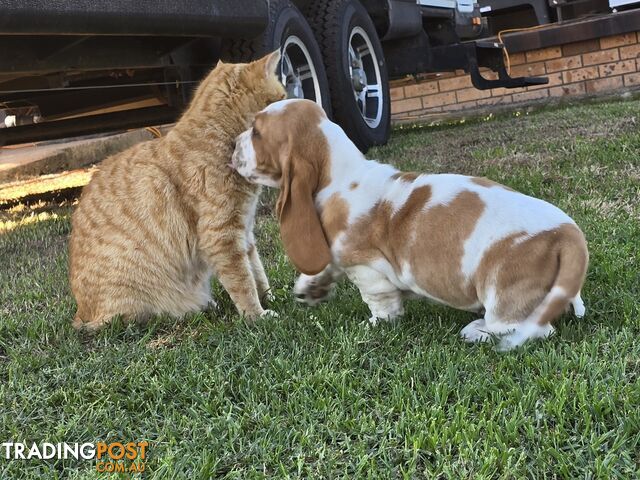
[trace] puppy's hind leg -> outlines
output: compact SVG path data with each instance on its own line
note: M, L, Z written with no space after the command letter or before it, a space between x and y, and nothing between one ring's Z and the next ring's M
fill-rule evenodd
M472 343L481 342L488 342L491 338L491 334L488 330L485 319L481 318L471 322L467 325L460 331L460 335L462 339L466 342Z
M541 325L535 322L525 320L525 321L515 324L513 330L501 336L500 341L497 347L497 350L502 351L509 351L522 345L529 340L550 337L555 331L554 327L550 324Z
M372 268L365 266L358 266L347 269L347 277L359 288L362 298L368 306L371 312L369 323L374 326L381 320L389 321L404 314L403 301L403 296L401 291L389 281L388 277L382 273Z
M460 335L465 342L486 342L494 338L500 339L497 348L499 351L507 351L522 345L529 339L542 338L549 336L554 332L554 328L549 324L540 325L535 322L527 320L519 322L506 322L497 317L493 311L487 311L484 319L475 320L471 322L461 330Z
M583 301L579 292L571 301L575 316L578 318L583 318L586 312L586 309Z

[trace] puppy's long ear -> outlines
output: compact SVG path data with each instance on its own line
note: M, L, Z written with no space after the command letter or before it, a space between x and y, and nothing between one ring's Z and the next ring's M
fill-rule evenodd
M314 204L313 195L318 182L318 174L310 163L289 158L282 158L283 170L281 191L275 208L279 218L281 236L287 255L298 271L308 275L314 275L322 271L332 260L331 252L322 228L320 220ZM282 154L289 156L289 151Z

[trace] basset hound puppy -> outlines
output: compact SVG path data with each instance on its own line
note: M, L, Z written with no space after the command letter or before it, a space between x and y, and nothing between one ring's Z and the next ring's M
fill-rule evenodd
M293 289L298 300L313 305L328 298L336 281L345 274L357 287L371 311L371 324L403 315L403 298L419 296L466 311L485 313L462 329L461 336L469 343L499 337L499 349L506 350L520 345L528 339L546 337L554 331L552 322L572 304L575 315L581 318L586 311L580 294L587 270L588 254L585 237L573 220L557 207L484 178L450 174L403 173L389 165L367 160L339 126L331 122L317 104L306 100L287 100L273 104L257 115L252 127L238 137L231 167L251 182L281 189L276 207L286 254L301 273Z

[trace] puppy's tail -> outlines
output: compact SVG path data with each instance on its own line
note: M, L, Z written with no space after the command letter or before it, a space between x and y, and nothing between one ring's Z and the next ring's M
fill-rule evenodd
M559 241L559 265L557 274L554 284L539 306L532 313L529 319L542 326L549 324L567 309L568 305L572 305L576 316L580 318L584 316L586 310L580 295L580 291L585 279L589 258L586 241L582 232L575 226L561 230Z

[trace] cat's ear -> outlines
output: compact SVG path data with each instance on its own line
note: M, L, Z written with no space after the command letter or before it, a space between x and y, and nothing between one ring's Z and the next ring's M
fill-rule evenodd
M287 158L281 158L282 170L282 184L276 208L280 224L280 231L286 254L299 272L309 275L314 275L320 272L329 265L332 259L330 248L327 241L314 203L313 194L318 182L318 174L309 162L297 161L286 151L281 154Z
M281 59L281 53L279 49L268 55L264 58L265 64L265 73L267 77L273 75L277 75L277 68L279 63Z

